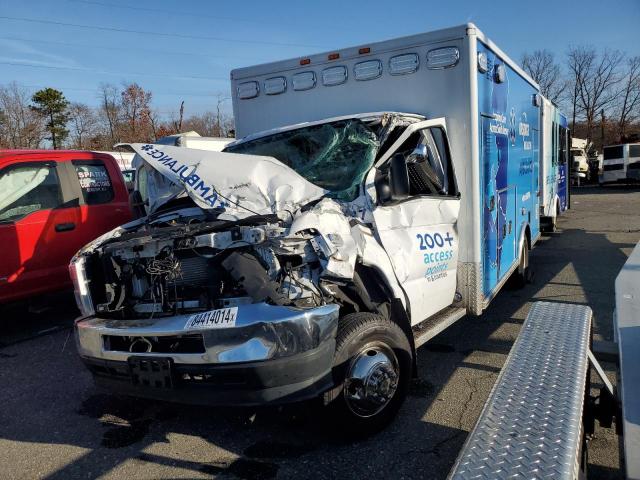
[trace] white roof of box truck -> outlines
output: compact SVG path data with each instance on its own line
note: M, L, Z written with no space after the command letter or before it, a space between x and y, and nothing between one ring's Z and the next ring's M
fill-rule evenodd
M449 39L459 38L468 34L475 34L477 38L489 47L521 76L538 89L538 84L514 61L494 43L473 23L468 23L460 25L433 31L363 44L356 46L333 50L289 59L233 69L231 73L231 80L238 80L256 76L300 68L302 60L310 60L303 65L321 65L336 62L327 58L331 54L340 53L339 59L354 58L363 56L360 50L364 48L369 50L365 56L374 55L378 52L391 50L395 48L404 48L410 45L420 45L437 41L445 41Z
M238 138L262 131L320 119L373 111L396 111L409 112L432 118L439 116L451 117L453 109L460 113L464 102L468 105L472 103L471 72L477 72L475 41L481 42L515 73L539 91L537 84L513 61L471 23L455 27L280 61L236 69L231 72L233 106Z

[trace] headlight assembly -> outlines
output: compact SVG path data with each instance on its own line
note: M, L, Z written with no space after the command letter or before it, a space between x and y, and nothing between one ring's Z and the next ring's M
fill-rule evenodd
M74 292L77 305L83 317L91 316L95 313L89 289L89 283L86 275L85 266L86 259L82 256L76 256L71 261L69 267L70 275L74 285Z

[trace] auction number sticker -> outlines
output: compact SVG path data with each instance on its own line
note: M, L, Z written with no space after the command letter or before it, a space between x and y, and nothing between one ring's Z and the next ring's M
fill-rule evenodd
M234 327L236 322L238 307L229 307L200 313L190 316L184 328L188 330L193 329L210 329Z

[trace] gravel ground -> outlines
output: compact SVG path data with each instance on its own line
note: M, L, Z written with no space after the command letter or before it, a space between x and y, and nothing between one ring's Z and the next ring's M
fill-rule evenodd
M399 416L385 431L360 442L347 442L323 420L322 412L310 405L258 410L192 407L112 396L96 389L77 356L69 327L76 312L70 295L58 295L20 306L0 309L0 478L141 478L228 478L232 479L311 478L445 478L476 421L533 300L545 300L589 304L594 311L596 339L612 338L613 286L615 277L640 236L640 190L623 187L575 189L571 211L559 221L560 232L542 238L530 256L536 277L524 290L503 290L480 318L465 318L419 350L419 378L413 382L410 395ZM589 449L589 475L593 478L623 478L620 468L619 439L612 430L598 429ZM615 366L604 364L615 383Z

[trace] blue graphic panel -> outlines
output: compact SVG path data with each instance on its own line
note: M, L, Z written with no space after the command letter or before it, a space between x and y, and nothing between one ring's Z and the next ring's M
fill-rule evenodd
M563 212L567 210L567 163L558 166L558 195L560 204L560 208Z
M480 132L480 155L483 191L482 211L483 227L483 288L485 296L489 296L518 259L518 247L523 225L530 224L532 239L539 233L539 200L538 196L539 154L538 140L539 124L539 108L534 106L533 99L536 90L484 45L479 42L477 51L486 53L488 60L488 70L485 74L478 72L478 91Z
M568 159L565 157L565 163L560 163L558 166L558 186L557 188L561 211L567 210L568 204L568 187L567 183L568 179ZM557 111L557 109L554 109L557 117L556 123L567 130L568 126L567 118L562 114ZM566 155L569 155L568 148L566 146Z

